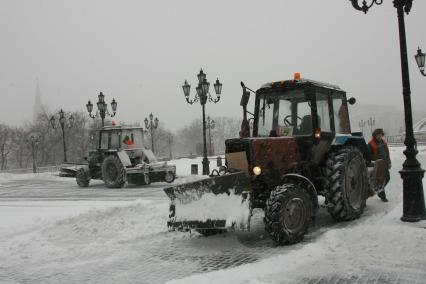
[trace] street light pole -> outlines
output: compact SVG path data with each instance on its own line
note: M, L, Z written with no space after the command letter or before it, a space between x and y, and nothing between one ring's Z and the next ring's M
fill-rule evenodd
M153 153L155 153L154 146L154 139L153 134L155 129L157 129L159 121L157 117L153 120L153 115L151 112L149 116L149 122L147 117L144 121L146 127L150 132L151 138L151 142L152 146L151 148Z
M370 132L372 135L373 131L373 127L375 124L375 119L371 117L370 117L367 122L367 123L370 127Z
M198 84L196 88L196 94L193 100L189 100L190 92L190 86L186 79L185 81L183 86L182 86L186 101L191 105L199 100L202 107L203 131L203 162L202 160L203 168L203 175L209 175L210 172L209 167L209 162L207 157L206 134L205 104L208 98L210 102L216 103L219 102L222 88L222 84L217 79L214 85L215 92L216 94L216 98L213 98L209 92L210 83L206 80L206 75L201 68L199 75L197 75L198 80Z
M71 115L68 119L68 124L66 124L66 119L64 111L61 109L58 114L59 114L59 118L58 119L60 127L61 127L62 133L63 146L64 160L65 164L67 162L66 145L65 132L65 128L70 128L74 126L74 117ZM50 125L51 125L53 129L56 129L58 127L55 117L52 115L50 119Z
M209 137L209 149L208 153L211 157L213 154L212 148L211 135L211 129L214 129L215 125L215 122L212 118L211 120L209 115L207 118L208 133Z
M418 152L416 148L416 142L413 131L413 127L411 101L411 95L409 74L404 16L404 12L408 14L412 6L412 0L393 0L394 7L397 9L399 34L402 80L403 90L403 94L406 134L404 142L406 149L404 152L406 159L403 164L403 168L400 172L403 182L403 215L400 219L405 222L415 222L426 219L426 212L422 180L425 172L421 167L420 162L415 158ZM363 11L365 14L373 4L381 5L384 0L372 0L371 4L367 4L364 0L362 7L358 5L358 0L350 0L354 8Z
M100 117L102 121L102 127L104 127L104 120L106 116L114 117L116 113L117 105L117 103L113 97L113 99L111 103L112 115L108 110L108 106L105 102L105 97L104 95L101 91L98 96L97 109L96 113L92 116L93 105L89 99L88 103L86 105L87 111L89 112L89 116L94 119L96 117Z
M362 120L360 120L359 123L359 127L361 128L363 136L364 136L364 128L366 124L366 121Z
M36 159L36 145L39 141L39 138L34 136L35 135L31 135L27 141L31 145L32 157L32 163L33 173L35 173L37 172Z

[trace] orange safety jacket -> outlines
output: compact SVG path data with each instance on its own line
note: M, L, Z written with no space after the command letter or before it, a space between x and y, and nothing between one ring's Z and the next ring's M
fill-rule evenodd
M373 160L377 160L379 158L378 155L378 146L376 141L373 137L368 143L371 147L373 154ZM387 154L387 158L386 162L390 163L390 155L388 146L386 142L382 140L383 144L384 144L385 150Z

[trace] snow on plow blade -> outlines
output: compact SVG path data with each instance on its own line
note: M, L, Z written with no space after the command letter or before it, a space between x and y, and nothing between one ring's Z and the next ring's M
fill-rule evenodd
M236 225L243 228L247 227L251 214L250 209L249 180L243 172L238 172L221 176L213 177L190 183L183 184L163 189L171 201L168 225L169 229L187 230L192 229L202 229L225 228Z

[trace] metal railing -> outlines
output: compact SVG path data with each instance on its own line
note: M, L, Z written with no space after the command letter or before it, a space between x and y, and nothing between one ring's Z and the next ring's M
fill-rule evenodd
M405 137L401 135L395 135L393 136L386 136L385 138L389 146L403 146ZM421 145L421 146L426 145L426 138L420 137L414 137L416 138L416 142L418 146Z
M33 168L21 168L17 169L14 169L0 170L0 173L11 173L20 174L27 173L31 173L33 172ZM44 167L37 167L37 173L52 172L57 172L60 170L60 166L46 166Z

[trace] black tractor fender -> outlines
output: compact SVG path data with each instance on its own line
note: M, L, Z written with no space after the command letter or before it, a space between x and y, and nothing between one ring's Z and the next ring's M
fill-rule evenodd
M357 148L362 154L368 166L371 162L371 155L364 137L360 136L345 135L343 136L336 136L336 137L331 146L332 151L337 148L345 147L350 146Z
M105 157L108 156L113 155L117 156L124 167L128 167L132 165L132 164L128 155L125 150L121 150L111 149L113 150L108 150L104 153Z
M312 210L312 216L314 217L319 209L319 207L318 196L317 191L314 185L309 179L302 175L294 173L290 173L282 176L281 180L281 184L289 183L293 183L300 184L306 189L310 196L313 206L314 210Z

